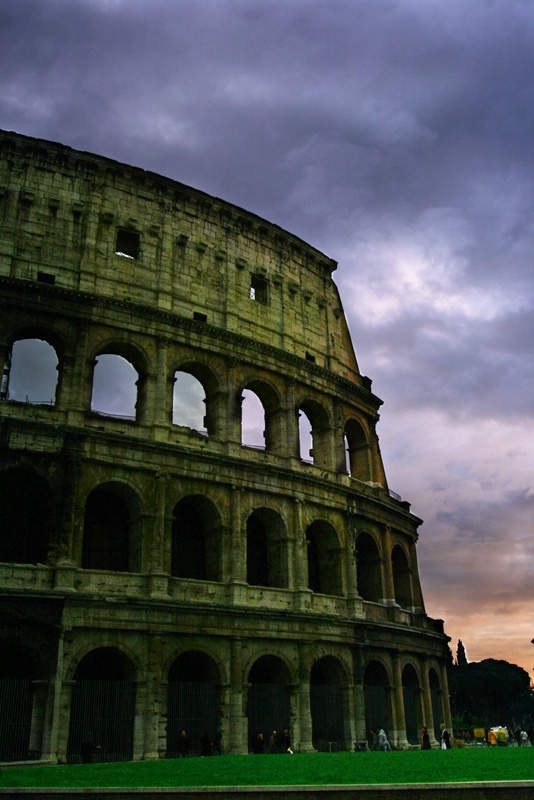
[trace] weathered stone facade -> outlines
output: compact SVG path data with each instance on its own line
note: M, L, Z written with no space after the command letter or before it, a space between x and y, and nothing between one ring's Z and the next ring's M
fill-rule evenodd
M358 368L332 272L337 264L298 238L244 210L163 177L52 143L3 132L0 137L0 349L4 371L0 409L0 494L5 512L0 523L0 635L7 658L0 679L26 727L14 757L77 758L85 728L102 738L103 757L150 759L176 754L178 731L187 727L195 751L202 726L211 734L220 729L223 752L246 753L257 730L288 726L294 749L350 747L380 723L399 747L416 740L422 723L433 732L442 720L451 725L445 667L447 641L441 622L425 615L416 559L418 518L388 489L375 430L380 402ZM10 390L17 341L46 341L57 357L57 386L49 405L13 397ZM111 354L123 357L137 372L135 418L98 412L92 402L96 359ZM204 433L176 423L173 417L173 387L177 373L195 376L204 391ZM264 411L265 447L243 445L241 404L245 389L256 394ZM309 417L313 437L312 462L301 458L298 414ZM97 706L109 733L98 731Z

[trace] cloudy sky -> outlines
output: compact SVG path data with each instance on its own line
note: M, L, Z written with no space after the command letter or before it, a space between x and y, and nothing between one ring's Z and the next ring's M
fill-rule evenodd
M504 658L534 672L534 629L533 348L534 260L533 211L534 3L529 0L3 0L0 4L0 127L94 152L174 178L248 209L298 235L339 262L336 274L362 372L373 379L373 389L384 401L378 430L390 487L412 503L412 511L424 519L419 542L419 560L428 614L444 618L454 646L461 637L469 659Z

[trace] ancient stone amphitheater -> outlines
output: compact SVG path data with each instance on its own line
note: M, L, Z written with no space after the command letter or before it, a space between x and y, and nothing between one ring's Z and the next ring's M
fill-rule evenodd
M201 735L221 735L223 753L247 753L254 735L287 728L295 750L353 749L378 725L386 727L395 746L417 742L422 723L434 734L442 720L450 724L446 668L447 642L442 623L425 614L416 558L418 519L387 484L375 430L381 401L371 392L371 381L360 374L333 275L336 263L290 233L238 207L161 176L57 144L5 132L0 134L0 347L4 366L0 407L0 709L0 760L79 760L82 739L91 731L98 759L153 759L177 755L181 730L186 730L192 754L199 752Z

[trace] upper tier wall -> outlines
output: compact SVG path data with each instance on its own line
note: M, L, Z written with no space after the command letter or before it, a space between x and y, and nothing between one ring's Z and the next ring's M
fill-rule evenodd
M331 275L337 263L277 226L235 206L174 181L95 155L78 152L62 145L0 131L0 275L49 282L67 288L127 300L188 317L204 314L209 324L245 335L316 363L358 384L362 383L339 296Z

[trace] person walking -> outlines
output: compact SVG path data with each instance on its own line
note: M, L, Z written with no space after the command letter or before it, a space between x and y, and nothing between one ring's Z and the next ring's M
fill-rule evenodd
M450 735L443 722L440 727L441 729L441 749L447 750L451 748Z
M426 750L430 750L431 748L429 736L426 726L422 726L421 741L421 749Z
M378 749L381 751L385 751L392 750L386 734L383 728L381 728L378 734Z

